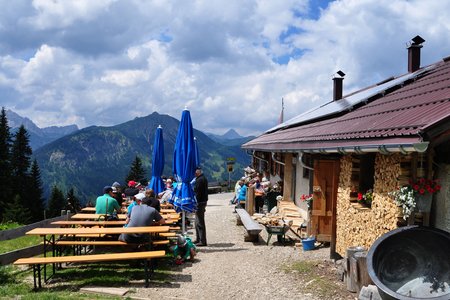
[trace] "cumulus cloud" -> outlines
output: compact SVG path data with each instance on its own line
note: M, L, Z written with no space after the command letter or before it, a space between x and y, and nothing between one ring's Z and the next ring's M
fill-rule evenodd
M377 82L391 76L406 73L407 56L405 43L418 34L426 40L422 53L422 65L429 64L449 55L450 2L437 0L422 1L416 0L349 0L322 2L302 0L265 1L261 0L243 1L184 1L180 2L124 0L72 1L52 0L18 1L4 1L0 13L0 105L30 118L40 126L76 124L81 127L93 125L114 125L156 111L179 118L185 105L190 109L195 127L201 130L221 134L232 128L243 134L258 134L276 125L281 108L281 97L285 105L285 120L332 99L332 75L338 70L345 71L344 94Z

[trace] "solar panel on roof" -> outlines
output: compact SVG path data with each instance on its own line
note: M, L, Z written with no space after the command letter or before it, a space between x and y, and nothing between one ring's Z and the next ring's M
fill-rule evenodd
M269 129L265 132L268 133L283 128L311 121L317 119L333 115L347 110L351 110L354 106L366 101L370 98L402 83L434 68L437 65L431 65L418 70L415 72L407 74L386 82L361 91L350 95L342 99L335 101L331 101L314 108L288 120L287 121Z

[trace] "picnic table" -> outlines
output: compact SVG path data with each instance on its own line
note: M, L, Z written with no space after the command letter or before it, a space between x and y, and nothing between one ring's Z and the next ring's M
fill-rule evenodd
M96 208L94 207L85 207L81 209L81 212L84 213L89 213L94 212L94 213L96 212Z
M88 227L91 226L122 226L126 224L125 220L110 221L100 220L71 220L69 221L56 221L51 223L52 225L67 226L78 226L76 225Z
M74 238L81 237L87 235L97 235L99 236L104 235L128 233L135 233L139 234L146 233L151 234L168 233L170 228L169 226L146 226L144 227L89 227L67 228L35 228L27 232L26 235L37 235L43 237L44 253L44 260L47 256L47 247L49 243L52 248L52 256L56 257L56 241L55 236L71 236ZM34 283L36 289L36 277L39 276L39 287L41 286L40 279L40 272L41 268L39 262L33 262ZM48 260L48 263L52 263L53 275L55 272L55 260ZM111 259L110 255L105 254L97 256L106 258L104 259ZM44 279L47 278L45 263L44 261ZM87 258L94 257L91 255L87 255L82 259L86 261ZM70 260L75 259L81 256L70 256ZM133 255L133 253L122 253L128 256ZM162 251L160 256L164 256L165 251ZM148 278L146 274L146 282L148 282ZM63 258L62 261L68 261ZM23 263L32 263L25 261ZM46 239L48 235L50 238ZM36 263L37 267L34 267ZM15 263L20 263L16 261Z
M134 234L132 233L140 234L144 233L153 234L160 233L169 232L170 228L169 226L145 226L143 227L87 227L67 228L63 227L35 228L27 232L26 231L26 235L38 235L43 237L44 252L44 256L46 256L47 250L47 245L51 243L52 249L52 255L55 256L55 235L64 236L81 237L86 235L91 236L98 235L99 237L103 235L116 235L124 233ZM51 236L47 239L47 235Z
M96 220L103 219L105 218L105 214L101 214L83 213L79 213L72 216L71 215L71 220ZM127 216L126 214L117 214L117 216L119 219L120 220L125 220Z

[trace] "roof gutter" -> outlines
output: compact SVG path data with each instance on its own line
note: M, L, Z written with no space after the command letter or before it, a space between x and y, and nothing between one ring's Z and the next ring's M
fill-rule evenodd
M256 150L266 152L272 152L272 158L274 158L274 151L279 152L287 152L310 153L314 153L327 154L332 153L347 154L354 153L358 154L369 153L373 153L378 152L384 154L397 153L401 153L405 154L415 152L424 153L428 148L430 142L417 142L419 143L405 144L397 144L377 145L355 146L334 147L326 148L300 149L302 148L269 149L259 148L255 148L254 151ZM284 165L284 163L280 162L279 163Z

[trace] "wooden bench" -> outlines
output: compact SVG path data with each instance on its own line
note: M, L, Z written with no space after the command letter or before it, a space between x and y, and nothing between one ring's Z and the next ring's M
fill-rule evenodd
M251 218L251 217L246 210L241 208L237 208L236 210L237 216L237 225L243 225L245 228L247 232L247 236L243 237L245 241L257 242L259 239L259 234L262 230L262 226Z
M145 276L145 287L148 287L150 275L153 271L154 266L149 264L149 260L156 258L163 258L166 254L164 250L159 250L157 251L132 252L105 254L84 255L68 256L44 257L40 257L22 258L17 260L12 264L17 265L30 265L33 267L34 285L35 289L42 287L41 280L41 270L48 264L77 263L87 263L111 261L136 260L141 260L144 262ZM44 281L47 282L48 278L47 279L44 274Z
M75 241L71 240L59 240L55 242L57 255L61 255L64 251L64 247L72 247L73 255L82 255L83 246L94 246L92 247L101 246L109 247L114 246L121 246L138 247L142 245L150 245L147 243L127 243L122 241L116 240L110 241L88 240ZM167 245L171 242L167 239L162 240L154 240L151 242L151 246L160 246ZM84 253L87 254L88 250L86 247ZM154 250L151 248L147 250Z

